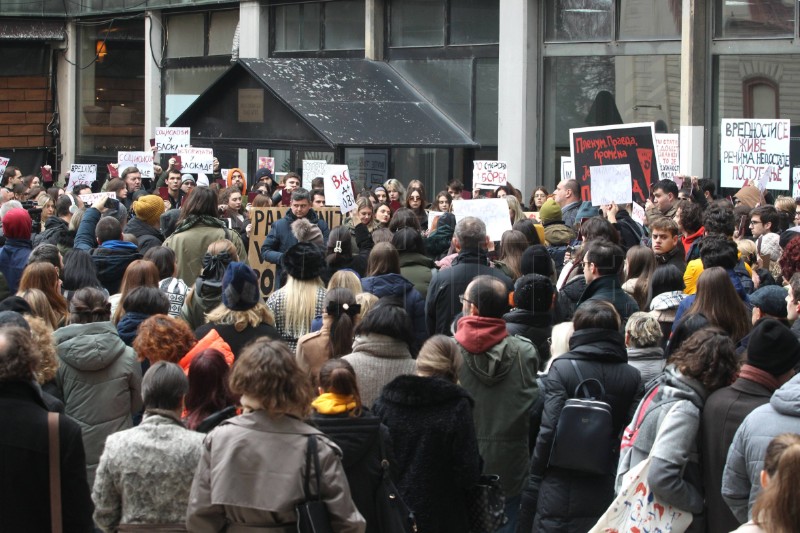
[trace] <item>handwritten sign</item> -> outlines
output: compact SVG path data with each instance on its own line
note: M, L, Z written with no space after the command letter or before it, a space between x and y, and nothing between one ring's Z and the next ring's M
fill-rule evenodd
M249 237L248 260L250 266L255 270L258 275L261 292L265 298L274 290L276 265L262 260L260 250L274 223L285 215L289 207L272 207L270 208L253 208L248 212L252 222L251 231ZM323 208L314 208L315 213L326 222L331 230L342 225L345 217L337 207L327 207Z
M790 186L790 121L786 119L767 120L763 119L722 119L721 124L721 187L741 188L746 180L756 184L771 165L778 168L778 172L768 178L767 189L788 190Z
M82 184L88 184L93 182L96 180L97 168L97 164L72 164L70 168L70 175L66 190L69 192L73 189L75 185Z
M631 205L631 218L637 222L641 225L644 226L646 222L646 214L645 209L641 205L634 201Z
M274 157L262 156L258 156L258 167L259 169L263 168L267 168L274 176L275 170L275 161Z
M473 162L473 188L489 188L493 189L500 186L507 184L508 171L506 162L502 161L489 161L479 160Z
M180 156L182 164L182 172L187 173L213 173L213 149L209 148L187 147L182 147L177 149L177 155Z
M310 191L312 187L311 185L314 178L323 177L327 163L325 160L302 160L302 187ZM327 202L327 195L326 200Z
M100 197L104 195L110 198L116 199L116 192L106 192L104 193L82 194L78 197L88 206L93 205Z
M612 165L596 166L590 167L591 179L591 189L592 205L596 206L607 205L613 203L620 205L631 203L632 197L632 185L630 165L628 164Z
M478 218L482 220L486 226L487 234L492 241L500 241L504 232L512 229L509 215L508 204L504 198L498 199L478 199L466 200L453 203L453 211L457 222L465 217L470 216Z
M575 170L573 162L571 157L561 156L561 169L560 171L561 181L565 181L575 179Z
M591 200L591 167L608 165L625 164L630 165L633 197L644 203L649 196L650 187L660 179L655 158L654 123L627 124L574 129L570 129L570 146L577 180L581 188L582 200Z
M152 152L138 151L120 151L118 154L118 168L124 170L125 168L133 166L137 168L143 178L154 178L154 161Z
M798 198L800 195L800 167L794 167L793 169L792 190L791 188L793 198Z
M679 134L654 134L656 153L656 158L658 166L659 176L663 179L667 179L675 181L675 177L679 174L680 158L680 143Z
M159 127L155 129L155 141L156 151L160 153L177 153L178 148L188 147L191 146L190 139L190 127Z
M339 205L342 213L344 214L356 209L355 198L353 191L352 181L349 176L349 170L347 165L326 165L323 176L324 182L326 203L330 205Z
M0 157L0 174L4 173L10 161L10 158Z

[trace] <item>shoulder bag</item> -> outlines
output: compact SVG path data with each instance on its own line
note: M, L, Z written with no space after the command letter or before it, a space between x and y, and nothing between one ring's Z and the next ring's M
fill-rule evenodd
M321 489L320 468L316 436L310 434L307 439L307 445L306 464L304 480L304 492L305 502L296 505L297 521L297 533L333 533L326 504L321 498ZM317 492L317 496L312 496L309 485L311 476L311 463L313 459L314 464Z
M52 533L63 533L62 514L61 486L60 465L59 419L59 414L54 412L48 412L48 436L49 458L49 468L50 478L49 483L50 497L51 529Z
M467 510L470 527L469 533L493 533L505 524L509 520L504 511L506 499L498 475L482 475L479 479L467 492Z
M382 533L416 533L418 529L413 512L407 506L400 495L390 476L390 464L388 460L381 432L379 427L377 438L379 442L381 457L382 478L375 495L375 504L378 523L378 530Z

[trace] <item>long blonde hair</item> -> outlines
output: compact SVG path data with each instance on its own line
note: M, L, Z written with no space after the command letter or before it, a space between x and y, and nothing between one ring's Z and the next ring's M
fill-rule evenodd
M209 323L232 325L237 332L243 331L247 326L256 327L263 323L274 326L275 322L273 314L269 308L263 303L259 302L253 308L246 310L231 310L222 303L205 315Z
M289 275L285 285L282 289L285 293L285 333L292 337L298 338L310 331L311 323L316 315L318 289L324 287L319 277L307 280L298 280Z

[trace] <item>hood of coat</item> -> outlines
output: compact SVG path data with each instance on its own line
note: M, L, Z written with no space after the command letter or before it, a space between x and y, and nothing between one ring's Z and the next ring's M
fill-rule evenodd
M789 416L800 417L800 373L791 379L774 392L770 400L770 405L779 413Z
M537 313L520 308L515 308L503 315L503 320L507 323L517 324L539 328L546 328L552 325L553 320L550 312L544 313Z
M550 246L561 246L569 244L576 236L575 232L567 226L561 222L553 222L544 224L545 239Z
M75 324L64 326L53 333L60 359L66 364L80 371L97 371L107 368L123 354L127 347L118 334L116 327L110 321L85 324Z
M462 316L458 321L458 328L455 337L459 344L465 348L469 352L477 354L485 352L500 342L508 336L506 324L503 319L475 316Z
M309 422L323 432L338 445L343 454L342 461L343 466L347 468L357 465L363 461L366 455L372 448L377 439L381 422L379 418L365 409L359 417L352 417L347 414L335 415L324 415L312 410L312 417Z
M663 349L659 346L653 346L655 347L635 348L632 347L627 349L628 359L629 361L633 360L637 360L641 361L646 360L661 360L664 358Z
M390 273L364 278L362 280L362 286L363 290L381 298L385 296L402 298L413 288L413 284L405 278L399 274Z
M519 350L522 345L531 350L531 344L521 339L507 337L484 352L477 354L462 350L465 365L483 385L491 386L503 381L514 367L519 364L520 355Z
M397 377L385 386L381 394L381 402L386 403L393 403L410 407L421 408L428 406L437 406L464 398L468 400L471 406L474 402L468 392L461 387L444 379L435 377L426 377L411 375L402 375Z
M569 341L570 351L562 357L576 358L596 361L615 362L627 362L628 358L623 336L619 331L597 328L588 328L574 332Z
M354 340L352 348L352 353L363 352L379 358L412 358L407 340L396 339L386 335L370 333L371 334L357 335Z
M702 411L707 396L707 392L702 384L698 380L684 375L678 371L674 365L669 365L664 371L661 377L661 382L664 386L660 388L658 399L659 402L671 399L680 399L690 401Z
M419 266L425 267L430 269L434 267L434 263L433 260L426 256L415 252L403 252L399 254L400 267Z
M125 229L127 233L140 237L147 235L150 235L157 238L162 242L166 239L163 234L159 229L152 226L137 217L133 217L127 224Z

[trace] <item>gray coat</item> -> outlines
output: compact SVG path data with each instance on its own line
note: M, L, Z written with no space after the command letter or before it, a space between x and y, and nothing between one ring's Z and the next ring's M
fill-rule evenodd
M130 428L132 424L131 414L141 410L141 368L134 351L121 340L114 325L110 321L86 324L72 324L56 330L54 334L59 358L59 366L56 378L58 394L65 404L65 413L77 421L81 427L85 451L89 486L93 484L95 472L107 437L115 432Z
M415 370L415 362L411 355L407 342L384 335L376 334L357 335L354 341L351 354L341 357L351 364L357 377L362 403L369 408L378 398L383 387L399 375L413 374Z
M638 369L641 375L641 384L644 385L656 376L660 375L666 366L662 348L659 346L654 347L640 348L627 347L628 360L628 364Z
M742 523L747 521L756 498L760 491L760 473L762 469L767 446L772 439L782 433L800 433L800 375L796 375L773 394L769 403L757 408L746 417L734 436L733 442L729 450L722 480L722 497L731 509L735 517Z

